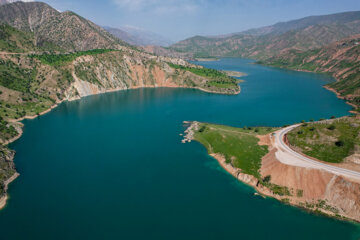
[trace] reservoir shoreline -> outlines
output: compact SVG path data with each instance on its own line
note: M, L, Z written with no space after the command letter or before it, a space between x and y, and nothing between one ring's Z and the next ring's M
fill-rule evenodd
M44 115L50 112L57 107L62 103L66 101L70 102L73 101L79 100L83 97L72 97L74 98L64 99L56 103L50 107L46 110L42 112L37 115L28 115L23 117L19 119L9 119L8 121L14 124L18 134L14 137L3 143L2 144L6 146L20 139L23 133L22 129L25 125L20 121L27 120L32 120ZM90 96L109 93L113 92L131 90L143 88L177 88L190 89L194 89L209 93L227 95L235 95L240 94L241 88L239 85L239 90L232 94L214 91L212 91L198 87L174 86L137 86L124 89L108 89L103 92L98 92L87 96ZM5 195L0 198L0 211L5 207L8 199L7 191L8 185L16 179L20 175L17 171L15 174L4 182L5 190Z

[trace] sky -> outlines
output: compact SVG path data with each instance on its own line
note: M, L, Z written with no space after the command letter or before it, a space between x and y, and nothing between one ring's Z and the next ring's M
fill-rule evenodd
M113 27L130 26L157 33L173 41L179 41L197 35L218 35L242 31L247 29L271 25L281 21L287 21L313 15L321 15L347 11L355 11L360 10L360 0L100 0L42 0L60 11L71 10L101 26L109 26Z

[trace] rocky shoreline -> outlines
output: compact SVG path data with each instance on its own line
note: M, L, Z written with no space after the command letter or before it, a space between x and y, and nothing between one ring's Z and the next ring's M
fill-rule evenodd
M336 94L337 98L344 100L345 100L346 104L350 105L351 106L355 109L359 108L358 107L358 106L348 101L345 97L341 96L341 94L336 90L335 89L325 85L326 86L322 86L326 89ZM352 111L352 110L348 112L355 114L359 114L358 113L357 111Z
M16 172L14 175L13 175L8 179L4 182L4 186L5 194L1 197L0 198L0 210L4 208L6 205L7 199L8 201L8 196L7 192L9 184L15 180L19 175L20 177L20 174Z

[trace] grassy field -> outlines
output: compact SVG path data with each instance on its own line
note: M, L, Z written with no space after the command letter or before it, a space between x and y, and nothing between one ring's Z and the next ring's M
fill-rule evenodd
M303 123L300 127L296 128L288 134L289 143L300 150L307 155L327 162L336 163L341 163L347 157L357 151L359 151L360 141L360 120L353 117L347 117L345 118L335 119L324 122L308 123Z
M209 86L213 86L219 88L224 88L229 89L238 87L238 80L234 78L230 77L225 73L214 69L202 68L187 67L170 63L168 63L171 68L178 69L188 71L199 76L205 77L209 79L210 79L209 83Z
M208 149L209 153L219 153L225 156L227 163L231 163L235 167L241 169L243 173L252 175L259 179L261 178L260 175L259 170L261 166L261 159L268 151L268 147L258 145L259 139L255 136L266 134L274 131L274 129L265 127L249 128L236 128L225 126L211 124L201 123L199 130L194 134L195 139L205 146Z

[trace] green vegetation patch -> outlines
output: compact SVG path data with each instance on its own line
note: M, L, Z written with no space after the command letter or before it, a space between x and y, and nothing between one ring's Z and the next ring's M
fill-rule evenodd
M14 127L14 126L11 125L1 117L0 118L0 139L4 141L6 141L18 135L18 133Z
M30 55L30 57L35 58L39 60L44 64L47 64L53 66L57 66L65 64L74 60L78 57L88 55L94 55L101 54L113 51L117 51L116 50L110 49L93 49L95 50L82 51L65 54L48 54L34 55Z
M10 61L8 61L0 60L0 85L10 89L22 92L28 92L30 88L31 84L31 83L34 79L36 72L35 70L29 69L20 68L19 66Z
M229 89L238 87L238 80L234 78L230 77L225 73L214 69L203 68L187 67L180 65L169 63L168 63L170 67L181 70L188 71L199 76L204 77L210 79L208 83L209 87L213 86L219 88L224 88Z
M343 118L313 123L305 123L291 131L287 136L290 144L300 150L305 154L323 161L335 163L341 163L347 157L355 153L355 151L359 151L360 141L360 120L355 117L347 117Z
M243 173L252 175L259 179L261 179L259 171L262 157L268 152L268 147L258 145L259 140L255 135L271 133L275 129L262 127L249 129L250 128L237 128L212 124L201 123L198 131L194 134L195 139L205 146L208 149L209 153L216 153L221 154L226 158L226 162L231 164L235 167L241 169Z
M36 48L34 44L33 38L33 34L32 33L22 32L8 25L4 24L0 24L0 49L1 51L22 53L25 51L29 50L33 50Z

